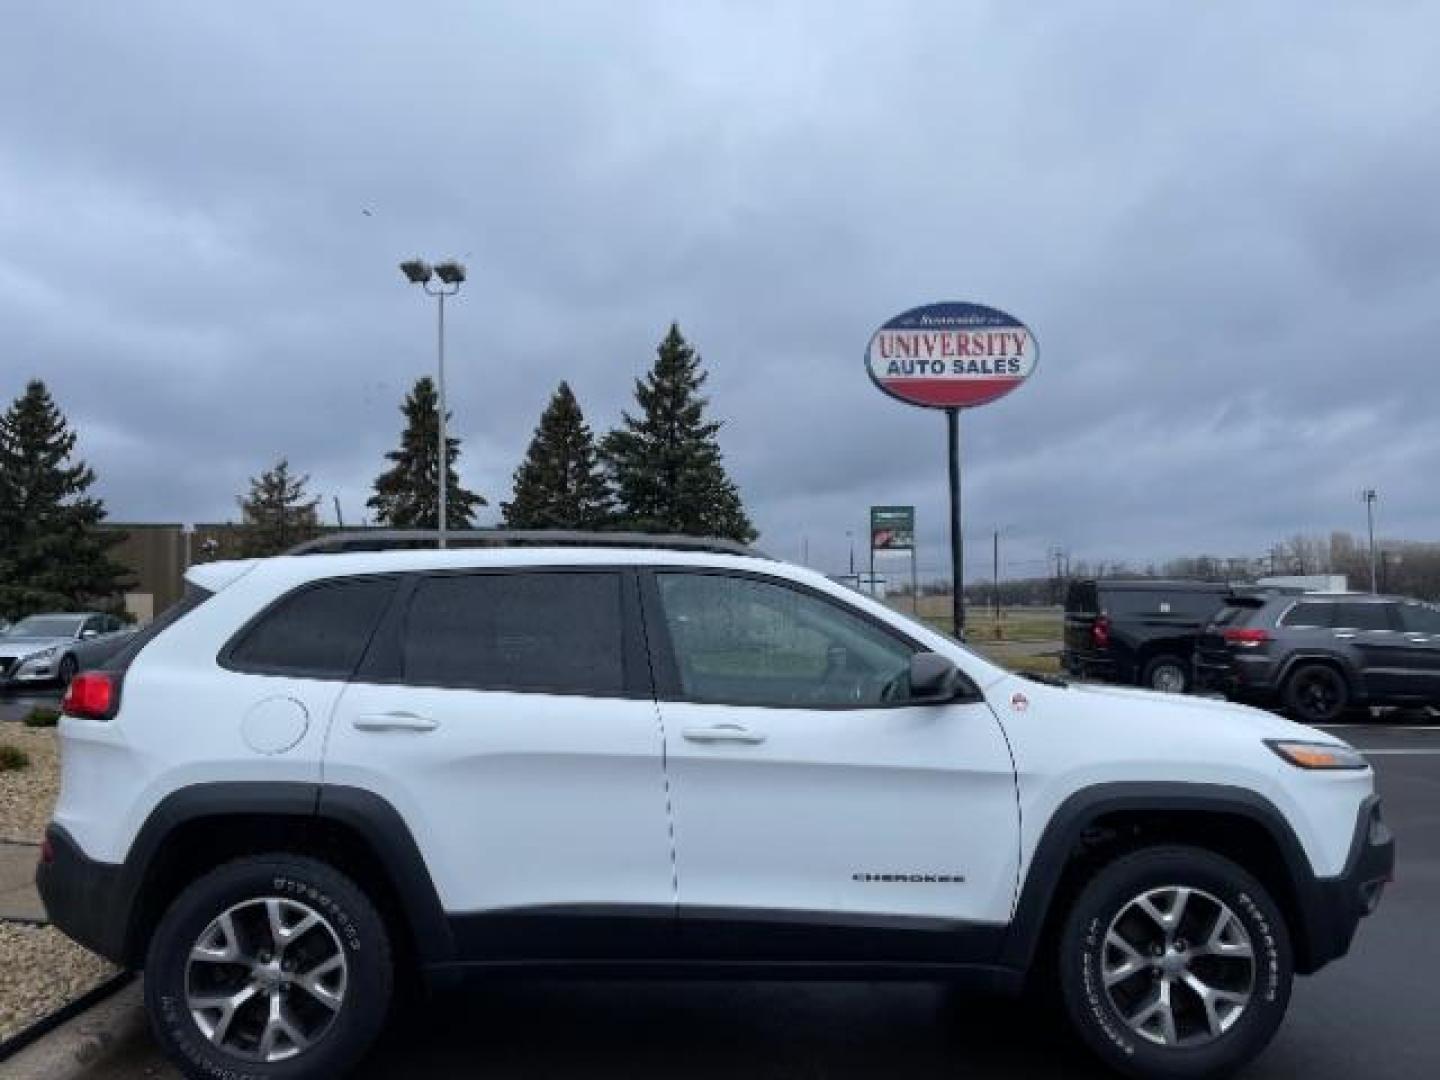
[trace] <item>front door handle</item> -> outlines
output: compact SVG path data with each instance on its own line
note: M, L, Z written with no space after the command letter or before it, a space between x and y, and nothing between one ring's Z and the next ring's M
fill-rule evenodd
M406 731L415 732L425 732L435 730L439 724L430 718L407 712L388 712L377 714L364 714L356 717L351 723L354 728L361 731L374 732Z
M1342 639L1346 640L1355 638L1357 633L1349 632L1336 632L1333 636L1337 639Z
M683 737L688 741L705 743L718 742L733 742L749 744L763 743L766 738L764 734L752 731L740 725L727 723L703 727L691 727L683 729Z

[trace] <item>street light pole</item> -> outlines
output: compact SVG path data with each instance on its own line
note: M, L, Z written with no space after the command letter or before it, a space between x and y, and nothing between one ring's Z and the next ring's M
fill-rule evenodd
M423 260L415 259L402 263L400 268L411 284L420 284L426 294L437 298L438 315L437 338L438 445L437 450L438 472L437 478L438 496L437 546L443 550L447 545L448 511L448 451L445 364L445 301L447 297L455 295L466 278L466 268L454 259L431 266ZM432 277L439 277L441 284L432 287Z
M447 513L448 461L445 367L445 308L446 292L440 291L436 293L438 302L437 367L438 421L438 531L437 546L442 549L446 547L448 519ZM425 289L430 291L427 283Z
M1376 554L1374 527L1374 504L1377 498L1377 489L1370 488L1362 491L1362 498L1366 504L1369 541L1369 553L1371 594L1378 593Z

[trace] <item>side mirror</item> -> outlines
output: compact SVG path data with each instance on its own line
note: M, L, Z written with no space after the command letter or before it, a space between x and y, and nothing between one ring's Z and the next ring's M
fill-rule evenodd
M99 632L94 629L83 629L79 635L81 640L87 640L95 638L99 636Z
M910 659L909 682L912 701L924 701L943 702L952 700L957 694L962 683L962 676L952 661L936 653L927 651L913 654Z

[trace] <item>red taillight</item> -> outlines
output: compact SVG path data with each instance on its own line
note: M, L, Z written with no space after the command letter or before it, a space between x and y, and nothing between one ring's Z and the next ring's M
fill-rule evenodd
M1271 636L1266 629L1236 628L1227 628L1222 631L1222 637L1227 643L1244 647L1254 647L1272 640Z
M1110 624L1107 616L1101 615L1096 619L1091 628L1092 642L1096 648L1106 648L1110 643Z
M62 702L62 712L67 716L87 719L106 720L112 715L117 690L115 676L104 672L86 672L78 675L71 681Z

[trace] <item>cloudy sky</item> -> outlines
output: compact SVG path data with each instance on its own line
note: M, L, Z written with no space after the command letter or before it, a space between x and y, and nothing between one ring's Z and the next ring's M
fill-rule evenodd
M893 402L870 385L861 357L873 328L904 308L948 298L996 305L1028 322L1040 341L1040 366L1026 387L963 418L966 532L974 544L1003 526L1009 572L1035 572L1051 544L1088 559L1257 554L1284 535L1363 527L1362 487L1378 487L1383 535L1419 539L1440 535L1440 373L1440 67L1440 9L1425 3L742 3L310 4L14 4L0 36L0 396L43 376L74 423L115 519L227 520L247 479L284 454L354 521L399 430L402 392L433 365L433 311L395 269L410 254L463 257L472 275L450 318L450 392L466 482L489 497L492 522L540 410L559 379L569 378L597 431L614 424L672 318L704 354L726 458L771 551L837 571L870 503L916 503L925 566L944 563L944 415Z

